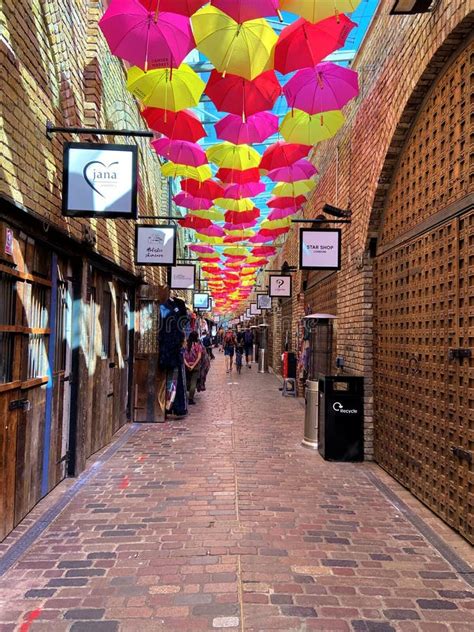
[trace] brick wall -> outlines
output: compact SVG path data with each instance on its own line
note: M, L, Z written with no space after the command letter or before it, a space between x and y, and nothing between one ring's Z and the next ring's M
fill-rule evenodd
M45 137L45 128L47 119L57 126L78 126L144 129L137 104L125 89L126 74L123 64L110 54L97 24L104 10L104 3L100 0L84 0L80 2L68 0L4 0L0 12L0 68L2 79L0 194L60 229L80 242L85 226L89 227L97 239L96 251L127 270L133 272L134 222L123 220L90 220L61 217L62 144L66 140L91 140L90 138L55 135L51 141ZM136 143L139 148L139 213L148 215L167 211L167 182L161 177L157 155L149 148L149 139L109 138L94 138L103 142ZM163 281L161 267L148 273L150 280Z
M373 457L372 336L372 264L369 254L369 239L378 235L378 221L385 203L385 195L397 157L420 104L441 68L458 45L470 33L473 4L470 0L440 0L432 13L418 16L389 16L394 0L382 0L353 66L360 74L361 95L345 108L346 123L336 137L317 146L312 155L320 173L318 185L303 211L305 217L314 218L320 214L325 203L353 210L352 226L343 226L342 270L334 278L335 301L333 305L337 314L335 352L345 358L347 373L366 376L366 457ZM282 250L268 266L276 269L285 261L296 264L298 253L298 225L294 225ZM318 285L317 281L305 298L315 312L324 311L325 300L318 302ZM297 318L301 311L295 288L293 328L296 336ZM295 277L296 289L300 286L300 272ZM324 284L321 280L321 292L325 294Z

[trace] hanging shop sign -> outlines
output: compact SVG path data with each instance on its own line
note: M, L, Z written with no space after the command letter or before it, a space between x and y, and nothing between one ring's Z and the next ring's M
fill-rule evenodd
M7 255L12 256L13 254L13 246L14 236L13 231L10 227L5 229L5 234L4 253Z
M323 270L339 270L341 267L341 233L340 229L310 229L302 228L300 231L300 269Z
M247 308L245 314L247 320L251 318L250 309L251 308Z
M169 284L171 289L178 289L191 290L195 288L196 270L196 265L177 265L170 268L170 279Z
M137 146L131 145L84 143L65 143L63 162L63 212L64 216L85 217L120 218L137 219Z
M269 280L269 296L278 298L291 297L292 293L292 277L289 275L270 275Z
M193 302L194 309L199 310L208 311L210 308L210 295L207 293L194 293Z
M251 316L261 315L261 313L262 313L260 309L258 309L257 303L251 303L250 306L250 312Z
M174 266L176 262L176 226L172 225L161 225L157 226L147 225L136 225L136 249L135 262L139 265Z
M258 309L263 310L267 310L271 309L272 305L272 299L270 295L266 294L260 294L258 295L257 296L257 305Z

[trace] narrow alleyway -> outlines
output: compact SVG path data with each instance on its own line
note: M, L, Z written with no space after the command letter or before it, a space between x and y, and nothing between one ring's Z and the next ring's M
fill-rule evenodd
M114 444L97 457L79 481L68 481L55 490L0 547L0 571L0 632L63 632L148 632L162 630L177 632L229 629L248 632L325 630L330 631L387 632L392 630L438 632L445 630L466 632L474 630L474 583L467 564L468 546L455 536L449 545L433 539L435 533L449 533L447 526L438 531L436 518L428 528L422 516L424 508L413 515L403 496L404 492L373 465L325 463L318 455L301 447L303 408L298 400L282 397L276 377L243 368L242 377L225 375L222 357L219 353L209 376L208 391L200 395L188 418L164 424L124 428ZM72 499L49 525L57 504Z

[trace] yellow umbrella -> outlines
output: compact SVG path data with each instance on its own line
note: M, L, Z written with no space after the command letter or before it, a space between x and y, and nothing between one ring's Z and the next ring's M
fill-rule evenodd
M261 155L254 149L248 145L235 145L226 141L217 144L209 148L206 152L207 157L209 161L214 163L221 168L227 168L241 170L245 170L258 167L261 160Z
M163 165L161 169L162 174L167 177L179 177L191 178L200 182L202 182L212 177L212 172L210 166L207 164L197 167L193 167L185 165L174 163L170 161Z
M128 70L127 89L147 106L155 107L176 112L189 107L193 107L197 105L206 85L197 74L187 64L182 64L176 69L165 68L153 70L146 72L137 67L132 67Z
M355 10L362 0L280 0L280 9L294 13L304 18L310 22L315 23L332 16L336 16L341 13L349 13Z
M291 217L286 218L277 220L266 220L262 221L261 225L261 229L270 230L282 228L287 227L291 225Z
M218 71L224 73L228 72L251 80L268 70L272 69L274 64L274 50L278 38L268 22L264 19L249 20L242 23L238 23L225 13L213 6L207 5L195 13L191 19L197 49L207 57Z
M344 123L345 119L342 113L338 110L334 110L318 114L311 115L298 109L289 110L281 124L280 129L281 134L286 141L293 143L298 143L306 145L313 145L321 141L326 140L334 136Z
M218 198L213 202L218 206L223 208L227 210L238 211L247 211L253 209L255 205L254 204L251 199L247 198L238 199L222 198Z
M220 222L225 220L224 213L217 209L213 208L206 210L204 209L200 210L196 210L189 213L190 215L194 215L202 218L211 220L215 222Z
M223 237L213 237L202 234L201 234L197 232L195 234L196 239L202 242L210 244L223 244Z
M210 259L214 258L219 255L215 252L213 253L196 253L199 259L203 259L204 260L210 258Z
M233 246L235 247L230 247L226 248L223 252L224 256L234 256L236 257L241 256L246 256L250 255L250 253L248 249L244 247L240 246Z
M292 197L296 197L299 195L305 195L314 188L315 184L314 180L306 179L308 180L302 180L291 183L280 182L276 184L272 191L273 196Z
M254 231L250 229L241 229L239 230L225 230L226 235L230 236L239 237L242 239L253 237L255 235L255 231Z

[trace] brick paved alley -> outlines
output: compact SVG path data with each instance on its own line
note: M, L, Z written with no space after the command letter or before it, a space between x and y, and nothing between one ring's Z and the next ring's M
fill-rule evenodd
M113 444L93 461L80 479L63 482L1 545L3 575L0 581L0 631L95 632L242 630L247 632L324 630L328 631L387 632L392 630L438 632L445 630L466 632L474 630L474 591L467 564L470 548L373 464L343 464L323 462L319 455L300 447L304 411L300 400L282 397L275 376L256 374L256 367L230 379L225 373L220 353L209 376L207 393L201 394L187 419L163 424L135 426L123 429ZM54 520L54 511L66 505Z

